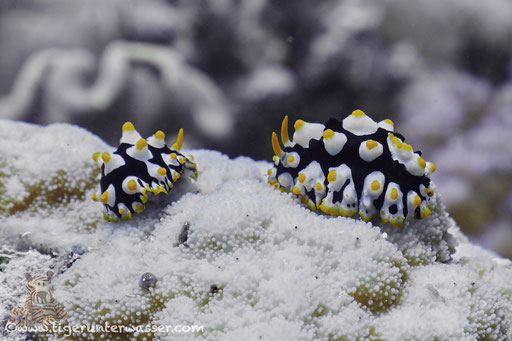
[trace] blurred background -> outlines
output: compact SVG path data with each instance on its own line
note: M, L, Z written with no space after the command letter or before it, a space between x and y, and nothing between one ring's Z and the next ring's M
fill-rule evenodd
M40 123L70 122L88 129L113 145L118 145L121 124L129 119L143 135L148 136L160 128L170 136L184 127L186 148L218 149L232 157L247 155L255 159L270 160L273 154L270 142L271 131L279 129L283 115L289 115L292 124L298 118L323 123L330 117L342 118L358 107L376 120L392 118L397 131L439 167L433 177L450 212L464 231L475 241L508 257L512 256L512 2L508 0L462 0L442 1L400 0L378 1L332 0L182 0L0 0L0 118Z

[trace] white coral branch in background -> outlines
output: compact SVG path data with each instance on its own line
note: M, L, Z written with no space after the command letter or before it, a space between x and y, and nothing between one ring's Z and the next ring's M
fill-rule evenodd
M114 41L108 45L99 61L96 79L92 85L87 85L85 79L95 72L97 62L95 56L89 51L79 49L75 50L51 49L41 51L29 58L20 71L10 94L0 99L0 118L23 119L28 115L30 109L38 99L39 91L43 92L43 102L46 107L38 121L44 123L67 121L74 116L80 115L101 114L112 105L122 94L127 82L128 76L137 63L157 69L164 91L181 100L180 105L190 108L194 122L204 135L215 137L223 137L231 131L234 123L226 101L220 89L202 72L188 64L177 51L170 48L148 43L137 43Z

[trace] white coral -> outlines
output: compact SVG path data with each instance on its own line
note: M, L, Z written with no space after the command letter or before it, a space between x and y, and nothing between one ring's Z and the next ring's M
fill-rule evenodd
M445 212L438 199L434 200L433 215L418 226L406 225L400 229L387 229L384 235L379 227L350 218L325 216L307 209L289 194L284 194L267 184L263 175L269 164L245 158L231 160L215 151L197 150L189 152L195 157L200 174L197 183L175 189L174 202L161 202L123 225L104 222L96 204L87 199L73 203L73 212L57 207L37 210L33 219L25 212L3 217L2 236L11 239L21 232L39 230L52 236L44 238L42 233L31 233L26 237L33 246L43 242L62 252L72 243L80 243L89 250L68 269L54 278L55 297L66 306L69 324L113 323L134 326L142 323L203 325L204 331L193 336L209 340L272 339L289 340L377 338L389 340L416 339L472 340L476 338L505 339L510 336L512 293L512 266L468 242ZM72 229L82 218L80 211L97 216L95 227L88 232ZM139 277L147 271L157 277L156 287L147 290L138 287ZM70 140L69 150L85 148L97 138L92 135L75 144ZM19 276L25 269L8 267L2 276ZM171 334L156 337L190 339L192 334ZM47 139L58 157L62 147ZM4 281L0 293L5 297L11 289ZM451 255L454 239L459 242L456 253ZM26 125L0 122L15 126L22 131ZM52 155L48 155L45 162L51 163ZM30 223L37 218L39 224Z

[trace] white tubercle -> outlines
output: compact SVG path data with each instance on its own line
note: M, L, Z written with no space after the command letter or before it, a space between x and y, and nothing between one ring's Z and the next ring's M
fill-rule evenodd
M268 180L270 181L275 179L276 178L277 170L275 167L273 167L267 170L267 172Z
M291 168L296 168L300 162L300 157L298 153L296 152L291 152L289 153L285 153L283 154L282 163L284 167Z
M426 187L422 184L420 184L420 192L423 197L427 197L428 199L427 187Z
M316 123L309 123L301 120L297 120L294 126L295 130L293 137L293 142L305 148L307 148L311 139L319 140L322 136L322 134L325 128L324 124Z
M333 167L329 168L328 179L328 191L324 201L324 206L334 209L339 209L342 214L349 211L353 211L357 208L349 206L357 202L357 198L350 168L345 163L337 167ZM351 182L344 188L341 202L334 202L334 193L340 191L347 181L348 180Z
M102 195L102 203L103 201L103 197L105 194L106 191L107 196L106 200L107 201L103 203L106 204L111 207L114 207L116 200L116 196L115 189L113 185L114 184L110 184L105 192Z
M329 129L328 129L323 132L323 139L325 148L328 153L333 156L339 153L343 148L347 140L347 138L345 134L339 132L335 132Z
M152 158L152 154L151 153L147 147L147 142L143 143L142 143L140 139L138 142L137 140L136 145L135 145L127 149L126 152L129 156L137 160L145 162L151 158Z
M144 209L144 205L139 202L135 201L131 204L133 210L136 212L140 212Z
M394 130L394 126L393 122L390 119L387 119L380 121L378 124L379 127L391 132L395 131Z
M117 206L117 212L121 214L123 218L126 218L130 213L128 208L125 204L121 203L120 202Z
M418 154L413 152L411 146L404 143L399 139L393 135L389 134L387 139L387 143L393 160L397 161L405 166L408 172L415 176L421 176L425 174L425 168L421 166L421 158Z
M125 160L119 155L114 153L115 154L109 154L109 159L107 160L103 159L105 167L104 169L105 171L105 175L109 174L112 171L124 165L125 164Z
M333 167L329 168L328 178L329 184L328 182L328 187L329 191L339 191L344 184L349 178L353 183L352 178L351 170L346 164L342 164L337 167Z
M414 155L406 164L406 169L412 174L416 176L421 176L425 175L425 168L420 165L420 160L423 160L418 154L414 153Z
M170 154L165 153L161 153L161 156L163 160L166 165L177 166L181 165L180 164L177 159L177 158L175 159L170 156Z
M411 190L410 190L407 195L407 208L408 212L407 217L409 219L413 217L414 217L416 207L418 207L421 203L421 199L415 191Z
M295 186L301 189L301 193L304 192L309 191L313 189L317 182L321 182L323 184L325 177L323 174L320 164L316 161L312 161L309 165L298 173L298 177Z
M355 183L351 180L350 182L345 188L343 192L343 197L341 205L343 210L352 212L350 215L356 212L357 212L357 199L358 201L357 195L354 184Z
M134 129L131 129L127 130L123 130L122 135L120 142L123 143L134 144L138 143L136 142L141 139L141 135L135 130Z
M364 218L370 218L377 210L374 204L374 200L378 198L382 194L384 187L385 181L385 177L383 173L379 171L374 171L366 176L365 181L364 179L363 189L359 205L360 215Z
M176 177L180 176L180 173L179 173L173 169L171 169L171 179L173 179L173 182L175 178L176 180Z
M317 181L314 188L315 188L315 194L316 206L317 204L318 206L325 196L327 191L327 187L324 185L325 177L323 177Z
M359 136L363 135L367 135L375 133L378 129L378 124L360 110L355 110L352 114L348 116L342 121L342 125L344 129L354 134Z
M156 148L163 148L165 145L165 141L163 138L159 138L154 135L147 139L148 144Z
M428 176L432 174L435 171L436 167L434 163L432 162L426 162L425 173Z
M103 213L106 220L111 221L115 221L113 222L119 221L118 217L117 216L113 211L114 210L109 209L105 209Z
M167 170L159 165L151 162L146 162L147 169L149 174L160 181L164 182L166 178Z
M277 179L280 185L281 186L285 188L286 190L290 191L292 188L293 184L293 180L292 176L288 173L283 173L279 175Z
M396 220L398 219L404 221L399 217L403 217L403 194L398 184L394 182L390 182L387 187L385 194L383 205L381 209L381 218L385 220ZM390 213L390 206L395 205L397 206L397 213Z
M122 187L123 191L127 194L133 194L141 192L141 187L136 176L129 176L124 179L122 183Z
M388 146L392 155L395 159L404 163L413 158L414 154L411 147L407 148L408 145L404 143L401 139L397 137L392 134L388 134L387 141Z
M380 143L373 140L366 140L361 143L359 149L359 154L362 160L367 161L365 162L370 162L382 155L383 151L383 147Z

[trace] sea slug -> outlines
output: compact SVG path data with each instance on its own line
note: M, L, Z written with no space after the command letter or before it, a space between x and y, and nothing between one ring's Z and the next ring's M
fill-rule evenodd
M377 123L360 110L356 110L340 122L332 117L325 125L297 120L294 125L295 131L290 141L288 133L288 116L284 117L281 128L281 138L284 148L280 145L276 133L272 133L272 145L274 152L274 167L268 170L268 182L285 192L291 192L296 195L313 210L319 209L330 215L352 216L357 212L364 221L370 221L375 213L379 212L381 221L398 227L402 226L406 219L419 219L427 217L431 213L429 201L434 192L430 187L430 174L435 171L435 163L424 161L419 150L414 153L412 145L406 143L402 135L394 132L394 124L390 119L386 119Z
M143 210L148 199L147 191L154 194L167 193L173 188L174 184L182 175L186 171L192 171L192 178L197 178L197 169L192 157L187 157L179 152L183 143L183 129L180 129L175 142L170 149L165 143L165 134L160 130L145 140L135 129L131 122L126 122L122 127L122 135L119 147L112 154L105 152L97 152L92 155L93 159L101 168L100 193L93 193L93 200L102 202L104 206L104 216L107 221L129 220L134 212L138 213Z

